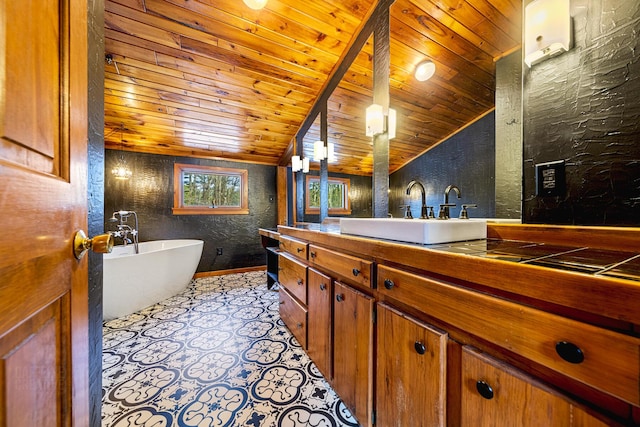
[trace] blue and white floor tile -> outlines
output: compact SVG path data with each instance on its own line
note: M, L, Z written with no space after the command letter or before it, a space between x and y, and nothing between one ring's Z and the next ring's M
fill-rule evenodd
M358 426L355 420L281 321L278 312L278 293L267 289L265 271L195 279L184 292L142 311L105 323L103 331L103 388L102 427L208 427L239 426L261 427L276 426Z

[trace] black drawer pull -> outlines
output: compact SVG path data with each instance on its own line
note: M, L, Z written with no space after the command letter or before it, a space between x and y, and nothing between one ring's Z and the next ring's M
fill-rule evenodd
M479 380L476 384L476 388L479 394L484 398L488 400L492 399L494 396L494 392L491 386L487 383L485 381Z
M323 283L321 284L320 285L320 290L324 291L326 289L326 285Z
M303 252L304 249L302 248L297 248L297 251L298 253Z
M338 294L336 295L336 299L339 303L340 302L344 301L344 296L342 294Z
M298 285L303 285L303 279L300 279L300 277L297 281Z
M384 285L386 289L391 290L395 285L393 281L389 279L385 279L384 281Z
M354 268L352 269L352 273L354 276L358 276L360 274L360 270L356 269L358 268Z
M280 301L280 303L279 301L280 305L284 305L285 303L285 301Z
M315 258L316 257L316 253L314 252L310 252L310 254L311 258Z
M426 347L423 342L417 341L416 341L414 345L414 347L417 353L421 355L424 355L426 351Z
M556 343L556 351L559 356L564 360L570 363L575 364L581 364L584 360L584 354L582 350L577 346L570 342L564 341L560 341Z
M302 326L302 323L297 323L297 326L299 329L302 328L303 324Z

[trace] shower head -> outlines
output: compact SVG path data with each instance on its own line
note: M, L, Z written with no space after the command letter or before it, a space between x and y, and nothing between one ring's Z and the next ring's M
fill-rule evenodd
M118 222L118 219L115 217L116 213L115 211L112 215L112 217L108 219L109 224L110 223L113 223Z

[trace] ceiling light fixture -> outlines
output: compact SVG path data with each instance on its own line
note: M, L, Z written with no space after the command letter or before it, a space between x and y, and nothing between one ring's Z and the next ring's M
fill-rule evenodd
M254 10L259 10L265 7L267 0L243 0L246 5L250 8Z
M416 66L415 71L415 76L416 80L421 81L425 81L429 79L434 75L435 71L435 64L430 60L426 60L421 62Z

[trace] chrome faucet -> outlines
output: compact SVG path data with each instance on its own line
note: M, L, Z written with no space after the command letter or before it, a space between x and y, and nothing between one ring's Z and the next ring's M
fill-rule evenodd
M424 187L421 183L416 180L411 180L406 189L406 195L410 197L412 188L416 185L418 185L421 191L422 201L421 214L420 219L428 219L429 217L427 211L428 207L426 205L426 192ZM410 212L409 210L406 212Z
M122 238L124 246L134 243L135 253L139 253L138 238L138 220L136 212L120 210L113 213L111 218L108 221L112 223L118 222L117 226L118 230L110 233L115 237ZM134 228L127 224L128 220L132 215L134 219ZM115 217L119 215L119 220ZM128 238L129 233L132 238Z
M459 188L455 185L450 185L445 188L444 194L444 204L442 204L440 208L439 219L449 219L450 215L449 208L457 206L454 204L449 204L449 194L451 190L455 191L459 200L461 197L461 192Z

